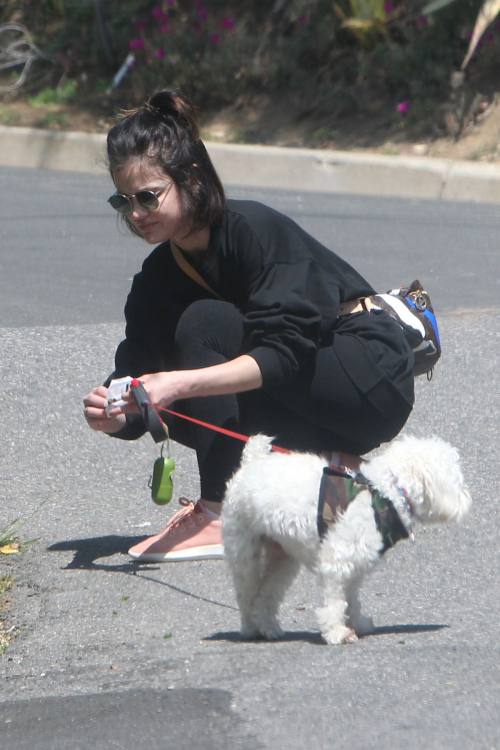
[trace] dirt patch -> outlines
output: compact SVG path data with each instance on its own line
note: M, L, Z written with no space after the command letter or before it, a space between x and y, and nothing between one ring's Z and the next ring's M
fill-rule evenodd
M286 96L278 98L261 95L211 113L200 112L203 139L224 143L242 143L273 145L291 148L315 148L378 153L388 155L430 156L452 159L500 162L500 107L496 98L492 101L478 100L461 123L459 114L450 107L438 113L432 122L407 124L404 116L396 117L387 104L384 112L380 104L374 112L366 112L341 119L316 115L314 111L298 117L296 110ZM108 102L86 102L66 104L34 104L21 100L10 101L0 99L0 125L30 127L67 131L106 133L117 120ZM456 135L437 135L436 119L438 115L444 124L440 129Z

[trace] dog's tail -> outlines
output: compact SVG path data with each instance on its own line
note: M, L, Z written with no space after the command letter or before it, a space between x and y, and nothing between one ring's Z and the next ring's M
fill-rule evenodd
M241 461L242 465L254 461L263 457L271 451L271 445L274 438L261 434L257 434L249 439L244 448Z

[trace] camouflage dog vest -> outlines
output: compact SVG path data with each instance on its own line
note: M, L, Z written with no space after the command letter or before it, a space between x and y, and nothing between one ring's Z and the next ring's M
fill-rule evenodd
M408 538L409 534L391 500L382 496L377 490L372 487L360 471L353 476L339 467L328 466L324 468L320 488L318 504L317 521L318 531L320 538L324 538L329 528L337 521L339 514L345 512L348 506L362 490L368 490L371 495L372 506L378 531L382 535L383 543L382 554L402 539Z

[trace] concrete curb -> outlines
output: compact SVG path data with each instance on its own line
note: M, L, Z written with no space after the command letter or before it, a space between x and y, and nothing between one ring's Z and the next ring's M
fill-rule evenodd
M206 146L224 183L229 185L262 186L318 192L359 194L500 203L500 165L422 157L395 157L372 154L213 143L207 141ZM4 165L103 173L105 136L98 134L46 131L37 129L0 126L0 164Z

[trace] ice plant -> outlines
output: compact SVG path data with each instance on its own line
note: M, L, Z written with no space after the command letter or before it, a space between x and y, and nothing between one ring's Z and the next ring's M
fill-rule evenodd
M408 110L410 106L410 101L408 100L403 100L397 104L396 109L399 113L406 113Z
M164 57L165 53L165 51L161 48L157 48L155 51L155 56L160 59Z
M384 5L384 11L387 13L391 12L393 9L393 5L392 0L385 0Z
M217 33L215 33L211 35L210 40L213 43L218 43L219 39L219 34Z
M167 15L163 10L161 6L157 5L152 10L152 14L154 18L158 21L164 21L167 16Z
M227 30L230 30L234 28L234 22L228 15L221 20L221 27Z
M134 50L137 49L144 47L144 39L141 37L137 37L132 39L131 39L129 44L130 48Z

